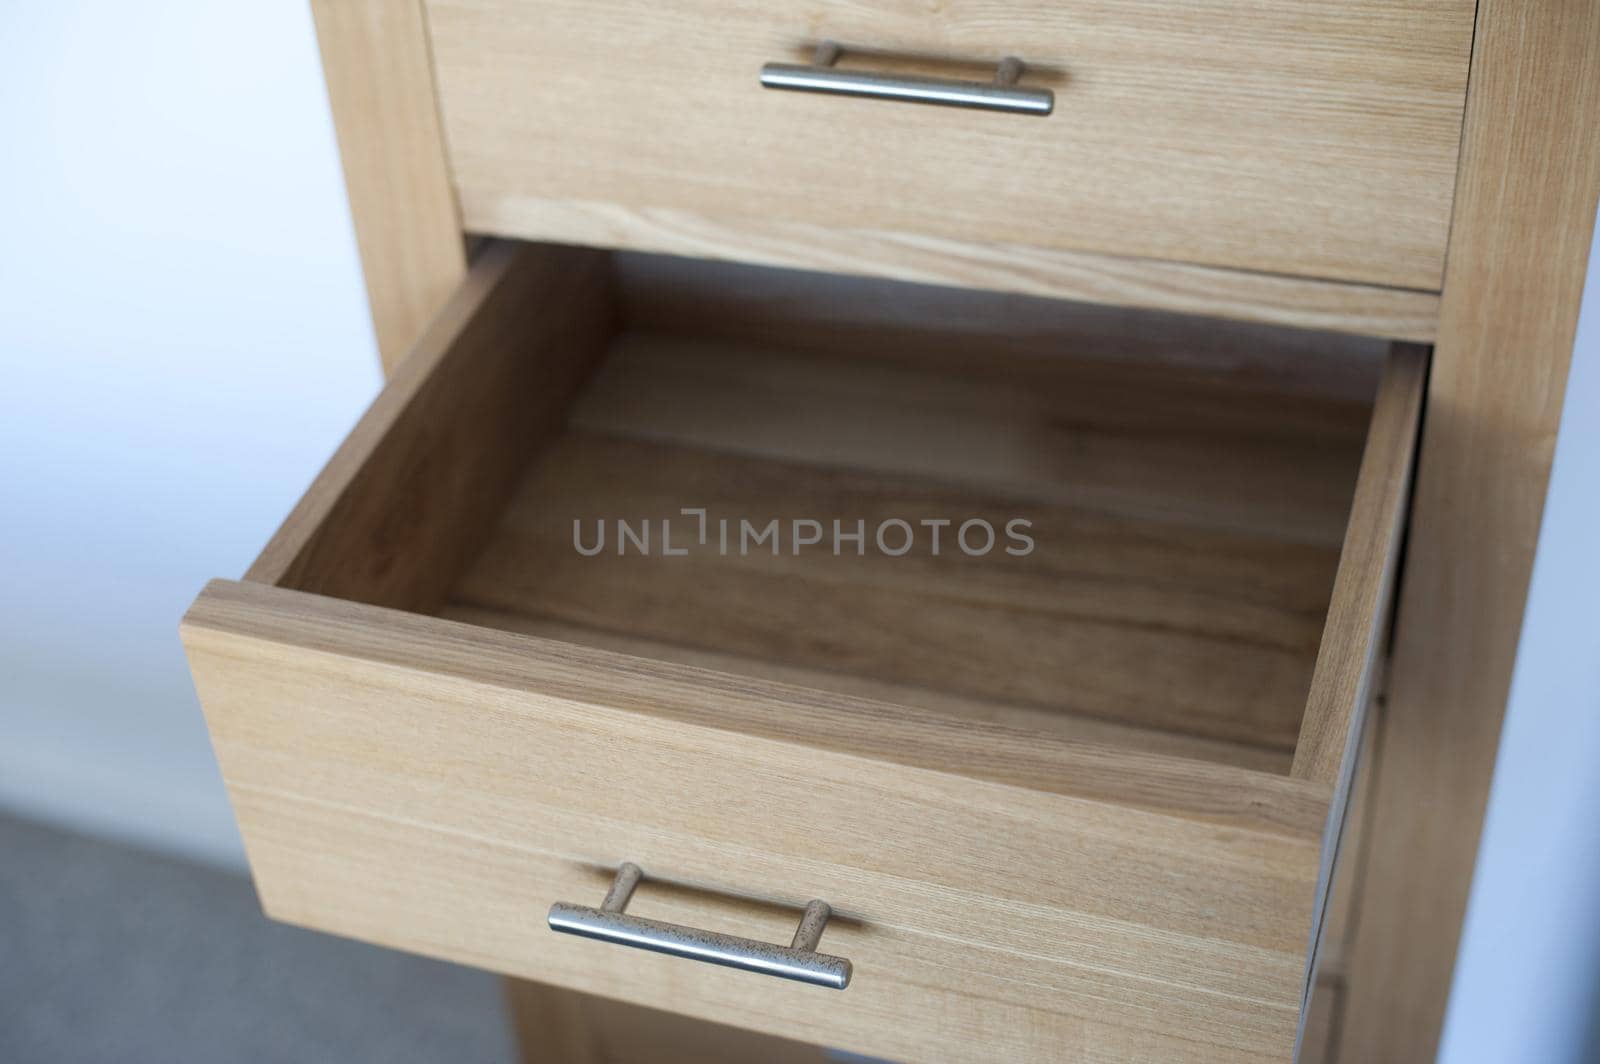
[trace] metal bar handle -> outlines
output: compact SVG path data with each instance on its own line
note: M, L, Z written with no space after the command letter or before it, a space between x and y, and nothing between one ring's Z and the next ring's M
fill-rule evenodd
M549 909L548 926L555 931L841 990L848 986L853 970L850 960L814 951L831 915L831 908L819 899L808 902L790 947L628 915L624 910L644 874L637 864L622 863L600 909L557 902Z
M1012 56L1001 59L992 83L941 78L839 70L834 66L844 51L837 42L825 41L818 44L812 65L766 63L760 73L760 83L767 88L886 99L1041 116L1052 114L1055 94L1049 89L1020 87L1017 83L1025 69L1022 60Z

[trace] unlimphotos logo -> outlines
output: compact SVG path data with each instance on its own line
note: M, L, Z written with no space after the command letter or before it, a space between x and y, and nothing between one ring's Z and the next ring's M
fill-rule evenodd
M753 521L747 518L709 517L705 507L685 507L679 516L695 519L693 530L673 525L671 518L634 520L573 519L573 548L584 558L606 554L672 557L688 555L693 547L714 549L721 556L748 556L755 553L790 554L828 550L835 556L850 554L864 556L870 551L893 558L918 553L937 557L947 553L980 558L998 549L1018 558L1033 553L1032 521L1017 516L996 524L984 518L889 518L876 521L870 528L866 520L796 518Z

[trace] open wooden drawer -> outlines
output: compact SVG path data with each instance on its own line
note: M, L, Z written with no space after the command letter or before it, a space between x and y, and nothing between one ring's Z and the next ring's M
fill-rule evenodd
M1371 341L975 293L553 247L490 243L470 276L245 578L208 585L185 619L183 637L265 910L293 923L793 1038L904 1060L1286 1060L1293 1054L1336 830L1387 607L1425 372L1424 352ZM843 993L553 933L545 916L556 901L595 907L623 862L645 869L630 915L784 944L810 898L834 908L818 949L854 962Z

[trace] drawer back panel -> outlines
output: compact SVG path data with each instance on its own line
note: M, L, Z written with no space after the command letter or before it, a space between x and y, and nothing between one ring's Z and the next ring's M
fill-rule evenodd
M772 257L741 239L741 226L771 242L774 224L1121 255L1429 290L1440 286L1472 30L1472 0L1319 0L1261 5L1240 0L953 0L947 3L739 0L428 0L426 7L451 167L467 229L616 246L693 248L710 255ZM757 74L765 61L804 63L822 38L844 44L840 67L987 80L1000 57L1018 55L1028 64L1023 83L1055 90L1055 113L1043 118L762 89ZM921 246L929 256L955 253L936 241Z

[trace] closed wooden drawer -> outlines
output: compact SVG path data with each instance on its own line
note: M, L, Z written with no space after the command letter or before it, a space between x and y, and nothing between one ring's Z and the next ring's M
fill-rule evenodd
M1365 341L882 283L499 243L481 253L465 285L242 581L212 583L185 618L184 640L265 909L290 922L709 1019L900 1060L1287 1060L1294 1050L1331 847L1388 594L1425 368L1419 351ZM628 911L647 918L784 943L808 898L834 906L820 949L852 960L855 980L841 993L552 933L544 916L555 901L595 906L623 861L647 872ZM741 550L740 535L772 526L778 537Z
M451 168L467 228L488 233L771 261L777 245L818 240L805 225L859 234L904 236L901 257L962 255L926 239L1103 253L1426 290L1440 288L1474 15L1473 0L1323 0L1263 4L1238 0L957 0L947 3L742 0L426 0L427 17ZM806 63L824 38L844 44L840 69L909 72L987 81L1000 57L1019 56L1028 65L1022 83L1055 91L1055 113L1041 118L761 89L757 74L765 62ZM849 262L852 242L843 238L825 249L832 261Z

